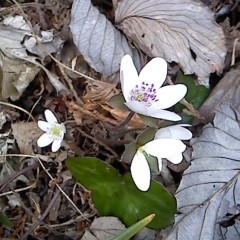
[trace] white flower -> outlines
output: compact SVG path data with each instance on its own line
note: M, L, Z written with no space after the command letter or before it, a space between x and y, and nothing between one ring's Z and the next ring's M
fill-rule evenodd
M121 63L120 72L120 78L122 90L125 100L125 104L128 108L137 113L148 116L172 121L177 121L182 120L180 116L172 112L163 109L171 107L181 100L185 96L187 89L185 85L181 84L167 86L161 87L164 82L166 78L167 72L167 63L164 59L160 58L155 58L150 61L141 71L139 76L130 55L125 55L122 59Z
M45 121L39 120L38 123L39 128L45 132L44 134L40 136L40 137L37 141L37 145L40 147L44 147L50 145L52 142L52 148L51 146L52 152L54 152L58 151L61 146L61 144L63 140L64 134L66 133L66 129L63 123L59 124L55 116L51 111L47 109L44 113L47 121Z
M161 171L162 167L162 158L165 158L172 162L172 163L177 164L181 162L183 157L182 154L185 151L186 147L184 143L180 140L186 140L191 139L192 133L188 130L182 127L185 126L190 126L188 125L177 125L162 128L157 131L155 135L155 139L147 143L139 148L133 158L131 165L131 174L134 181L137 187L142 191L146 191L149 189L151 177L149 164L145 156L146 155L151 155L158 158L158 170Z

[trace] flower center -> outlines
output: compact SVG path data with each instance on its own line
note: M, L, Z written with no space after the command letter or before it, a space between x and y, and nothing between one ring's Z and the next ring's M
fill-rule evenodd
M53 124L50 130L50 134L55 138L61 138L64 132L63 126L59 124Z
M147 105L151 105L151 102L154 101L158 101L156 92L157 92L156 88L155 88L154 84L149 85L148 83L142 82L141 85L136 85L134 89L131 90L131 100L133 101L137 101L146 103Z

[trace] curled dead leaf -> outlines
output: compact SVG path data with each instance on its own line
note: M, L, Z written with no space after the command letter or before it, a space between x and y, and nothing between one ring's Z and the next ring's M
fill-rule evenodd
M186 75L195 73L198 77L201 84L208 84L208 78L211 72L222 72L226 53L225 40L222 28L214 21L214 15L201 1L187 0L171 0L123 0L118 3L115 15L115 20L117 27L123 31L129 39L130 39L144 52L151 57L163 57L169 62L177 62L183 69Z
M129 114L130 112L125 110L119 109L115 109L110 107L110 106L101 104L101 107L110 113L119 123L124 122ZM134 115L128 124L133 127L140 128L140 127L144 127L145 125L142 120L139 116L140 115L135 114Z

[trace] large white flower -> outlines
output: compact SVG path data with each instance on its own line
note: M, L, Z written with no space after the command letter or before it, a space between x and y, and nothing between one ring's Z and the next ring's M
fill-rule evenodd
M134 181L137 187L142 191L146 191L150 188L151 174L149 164L145 156L150 155L157 157L158 161L158 170L161 171L162 167L162 158L165 158L172 162L172 163L177 164L181 162L183 158L182 153L185 151L186 147L184 143L180 140L186 140L191 139L192 133L188 130L182 127L185 126L190 126L188 125L174 125L176 126L171 126L159 129L155 135L155 139L147 143L139 148L133 158L131 165L131 174Z
M160 58L155 58L150 61L141 71L139 76L130 55L125 55L122 59L120 69L120 78L122 90L125 100L125 104L128 108L137 113L148 116L172 121L177 121L182 120L180 116L172 112L163 109L171 107L181 100L185 96L187 89L185 85L181 84L167 86L161 87L164 82L166 78L167 72L167 63L164 59Z
M45 132L43 135L41 135L37 141L37 145L40 147L44 147L50 145L52 142L52 148L51 146L52 152L54 152L58 151L61 146L62 140L63 142L64 134L66 133L66 129L63 123L59 124L55 116L51 111L47 109L44 113L47 121L45 121L39 120L38 123L39 128Z

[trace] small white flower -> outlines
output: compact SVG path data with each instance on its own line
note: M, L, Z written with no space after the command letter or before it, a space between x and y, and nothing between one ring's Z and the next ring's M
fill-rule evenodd
M164 59L160 58L155 58L150 61L141 71L139 76L130 55L125 55L122 59L121 63L120 72L120 78L122 90L125 100L125 104L128 108L137 113L148 116L172 121L177 121L181 120L181 117L175 113L163 109L171 107L181 100L185 96L187 89L185 85L181 84L167 86L161 87L165 80L167 75L167 63Z
M66 129L63 123L59 124L55 116L51 111L47 109L44 113L47 121L45 121L39 120L38 123L39 128L45 132L43 135L41 135L37 141L37 145L40 147L44 147L50 145L52 142L52 148L51 146L52 152L54 152L58 151L61 146L62 140L63 142L64 134L66 133Z
M190 126L188 125L182 125L178 124L180 125L171 126L159 129L155 135L155 139L147 143L139 148L133 158L131 165L131 174L134 181L137 187L142 191L146 191L149 189L151 177L149 164L144 154L151 155L158 158L158 168L160 172L162 168L162 158L165 158L172 162L172 163L177 164L181 162L183 157L182 154L185 151L186 147L184 143L180 140L186 140L191 139L192 133L188 130L182 127L185 126Z

